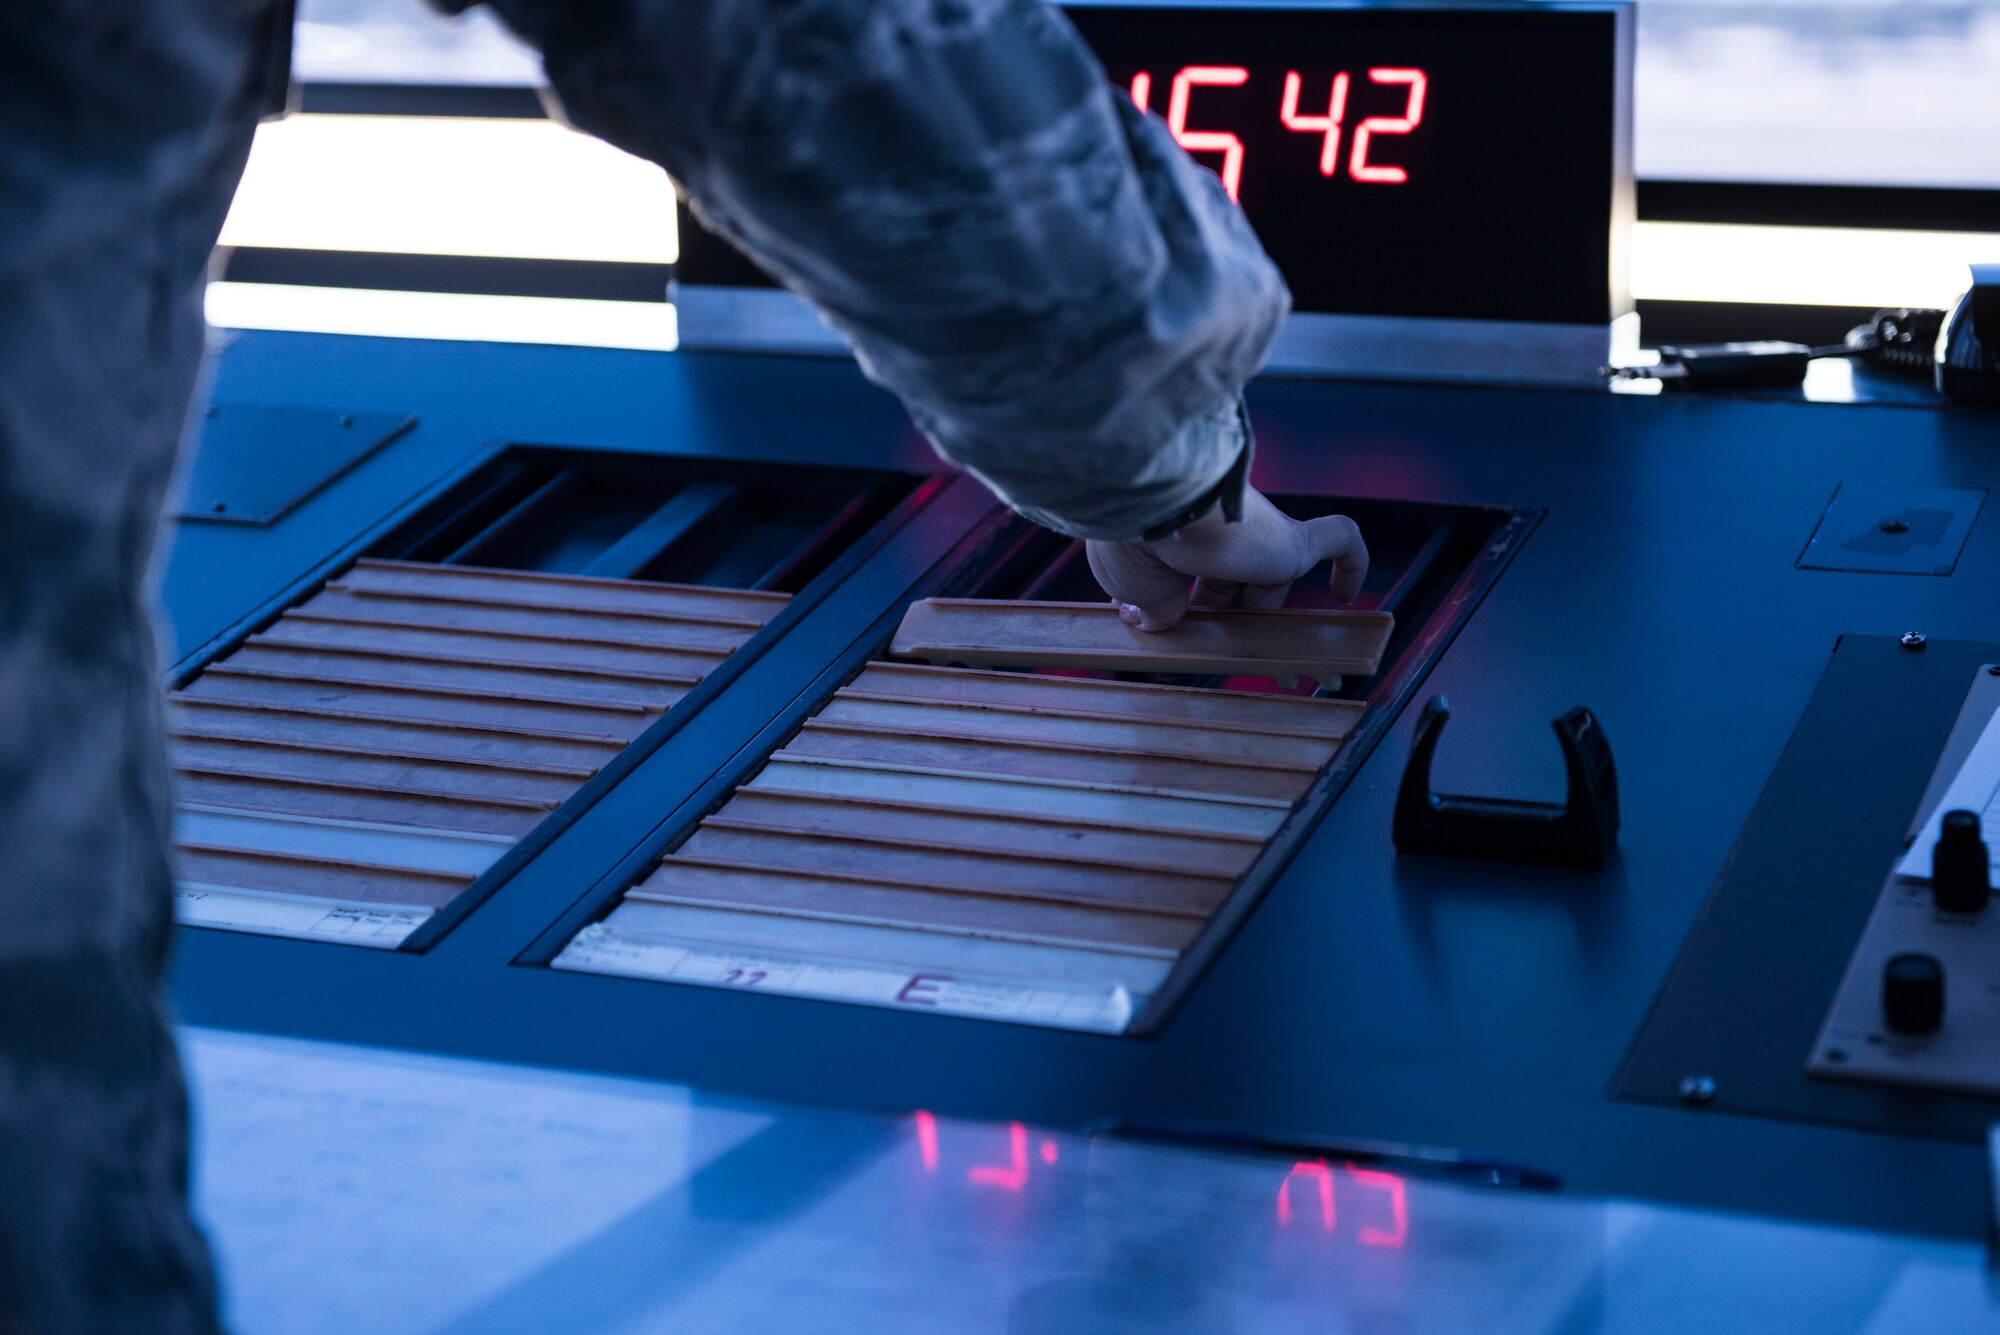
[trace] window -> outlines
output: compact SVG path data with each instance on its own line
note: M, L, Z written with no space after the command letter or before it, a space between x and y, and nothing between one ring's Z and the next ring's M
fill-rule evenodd
M2000 5L1995 0L1640 0L1637 86L1637 168L1642 179L2000 188ZM482 9L447 21L418 0L302 0L296 68L302 81L522 86L540 81L539 62Z

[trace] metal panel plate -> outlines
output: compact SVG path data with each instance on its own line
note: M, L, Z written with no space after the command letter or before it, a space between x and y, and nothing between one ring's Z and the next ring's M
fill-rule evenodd
M1841 483L1797 563L1800 568L1844 571L1949 576L1988 494L1984 488L1902 487Z
M1832 1005L1809 1068L1815 1076L1949 1089L2000 1098L2000 916L1991 912L1953 913L1936 909L1929 884L1891 871L1885 878L1880 898ZM1888 1029L1883 1012L1883 970L1891 957L1917 951L1943 962L1945 976L1945 1019L1936 1034L1899 1034ZM1942 800L2000 704L2000 665L1988 664L1976 671L1960 717L1909 829L1912 841L1922 838L1931 812Z
M2000 645L1933 640L1916 651L1890 637L1844 637L1631 1052L1616 1086L1620 1098L1864 1127L1875 1131L1976 1140L2000 1114L2000 1100L1812 1079L1805 1069L1821 1023L1863 929L1965 700L1967 683L1982 664L2000 660Z
M416 417L382 413L350 413L329 409L218 403L210 406L200 419L178 513L181 519L256 525L271 524L415 425Z

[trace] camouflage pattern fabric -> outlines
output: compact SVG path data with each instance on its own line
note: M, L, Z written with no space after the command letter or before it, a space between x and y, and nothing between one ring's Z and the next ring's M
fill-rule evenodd
M187 1210L185 1097L160 994L170 916L168 791L146 573L202 346L201 281L264 95L273 0L43 0L0 6L0 1335L174 1334L218 1329L208 1254ZM1287 308L1282 282L1216 181L1111 90L1065 19L1033 0L493 0L505 19L537 45L575 123L672 170L707 219L814 302L940 448L1034 518L1079 536L1130 538L1209 492L1248 448L1235 403Z
M0 6L0 1331L10 1335L176 1334L217 1330L208 1254L187 1210L185 1095L160 996L170 908L160 687L145 576L203 345L200 281L248 145L262 73L251 69L269 10L263 0L41 0Z
M1290 302L1281 278L1219 182L1112 88L1067 19L1040 0L487 0L544 55L549 76L572 123L668 168L703 218L806 298L849 340L869 375L895 392L943 455L978 475L1027 516L1075 536L1128 540L1196 503L1225 477L1247 444L1235 407L1240 388L1261 363Z

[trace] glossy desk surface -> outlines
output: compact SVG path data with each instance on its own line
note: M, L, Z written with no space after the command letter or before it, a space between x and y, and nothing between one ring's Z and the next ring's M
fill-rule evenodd
M1577 1205L1521 1204L1521 1229L1550 1230L1518 1271L1497 1242L1491 1281L1522 1302L1630 1303L1631 1329L1694 1328L1646 1313L1667 1271L1624 1270L1624 1241L1642 1233L1700 1250L1680 1206L1975 1242L1986 1228L1986 1163L1981 1147L1611 1100L1612 1078L1842 633L2000 639L2000 527L1977 523L1951 578L1802 571L1793 564L1841 481L1988 488L2000 483L2000 416L1968 410L1265 380L1252 387L1259 485L1272 490L1546 507L1546 517L1432 674L1456 714L1436 765L1440 790L1551 799L1562 782L1548 721L1578 702L1595 710L1618 754L1625 810L1620 853L1599 873L1395 857L1388 823L1414 715L1400 719L1179 1016L1156 1042L1105 1039L692 988L670 988L671 1023L575 1024L570 1003L610 1004L662 985L551 974L510 963L681 796L746 746L878 606L867 591L914 583L985 506L968 484L955 485L693 723L425 956L182 931L176 997L188 1022L597 1074L468 1075L505 1119L536 1089L605 1090L629 1129L689 1105L675 1086L794 1105L1034 1124L1058 1146L1065 1205L960 1191L938 1216L923 1201L976 1152L945 1145L934 1182L911 1168L908 1123L830 1113L800 1123L855 1148L767 1218L689 1234L691 1187L673 1174L626 1182L610 1205L570 1194L564 1170L465 1152L467 1181L497 1173L573 1217L585 1252L496 1240L487 1283L431 1296L434 1321L494 1330L514 1289L638 1252L690 1248L678 1275L611 1283L599 1329L646 1329L666 1311L747 1313L679 1329L758 1329L742 1305L775 1301L782 1272L804 1301L859 1302L866 1272L884 1275L883 1319L942 1294L923 1273L963 1259L966 1329L1004 1329L1000 1313L1035 1310L1031 1288L1091 1274L1093 1246L1154 1266L1146 1236L1224 1264L1206 1240L1240 1209L1257 1216L1219 1287L1255 1297L1237 1329L1266 1329L1331 1281L1279 1275L1303 1228L1272 1233L1270 1164L1239 1207L1234 1165L1188 1157L1214 1179L1182 1228L1144 1202L1150 1175L1107 1169L1104 1200L1138 1194L1137 1238L1093 1222L1091 1165L1154 1151L1088 1149L1070 1134L1103 1117L1254 1127L1273 1133L1450 1147L1555 1173ZM928 454L892 402L840 362L247 333L220 360L217 399L415 414L418 426L267 531L183 524L164 585L180 647L206 642L489 441L522 440L765 460L928 468ZM1883 1279L1824 1328L1872 1329L1909 1273L1970 1265L1967 1250L1826 1232L1882 1260L1827 1271ZM1409 1248L1351 1250L1345 1301L1361 1304L1370 1267L1398 1265L1389 1308L1450 1299L1425 1279L1487 1252L1475 1225L1419 1262L1414 1203ZM232 1216L283 1232L282 1190L219 1196L209 1201L228 1252ZM1750 1249L1789 1235L1745 1224L1747 1242L1689 1261L1754 1286ZM712 1208L756 1212L773 1178L752 1173ZM527 1127L493 1133L525 1156L568 1154ZM763 1138L769 1112L742 1111L744 1136ZM593 1083L614 1074L667 1081L657 1088ZM953 1219L919 1247L917 1220ZM1413 1315L1408 1330L1465 1328ZM974 1264L999 1237L1008 1260ZM256 1049L217 1037L231 1062Z
M1471 1187L1335 1163L1323 1168L1252 1156L1189 1151L1039 1128L885 1116L703 1097L685 1087L191 1028L183 1031L197 1101L199 1206L216 1249L235 1330L288 1335L785 1331L1013 1335L1244 1335L1290 1331L1513 1332L1813 1331L1815 1335L1965 1334L1998 1327L1980 1247L1605 1199Z

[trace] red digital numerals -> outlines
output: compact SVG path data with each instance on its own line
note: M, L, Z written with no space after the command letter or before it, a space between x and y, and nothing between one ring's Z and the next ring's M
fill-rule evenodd
M1350 1162L1341 1168L1351 1188L1374 1194L1377 1199L1370 1203L1371 1221L1358 1227L1354 1235L1363 1246L1402 1248L1409 1233L1405 1182L1390 1172L1361 1168ZM1315 1213L1322 1232L1335 1233L1338 1217L1334 1170L1323 1160L1297 1162L1279 1187L1276 1199L1276 1218L1280 1227L1291 1227L1295 1216L1294 1187L1298 1188L1301 1209Z
M1238 198L1245 154L1241 138L1225 131L1190 128L1188 122L1194 89L1205 86L1234 87L1249 83L1249 70L1235 66L1186 66L1173 76L1168 95L1167 124L1176 141L1190 153L1222 153L1220 177L1232 200ZM1409 180L1405 167L1369 161L1374 141L1384 136L1409 134L1422 123L1428 79L1424 71L1412 68L1377 67L1366 71L1371 84L1405 87L1405 105L1401 116L1368 116L1355 126L1347 159L1347 175L1357 183L1400 184ZM1334 74L1323 112L1300 109L1307 94L1301 74L1286 71L1279 111L1280 122L1290 131L1320 135L1319 173L1329 178L1338 175L1351 79L1347 71ZM1134 104L1142 111L1151 111L1152 75L1142 70L1133 77L1129 89Z
M1403 1248L1408 1235L1408 1206L1405 1180L1393 1173L1343 1162L1338 1172L1344 1183L1337 1193L1335 1168L1322 1159L1296 1162L1279 1185L1276 1197L1276 1221L1280 1228L1292 1228L1296 1217L1315 1222L1322 1233L1334 1234L1340 1221L1340 1203L1345 1198L1353 1214L1352 1237L1365 1247ZM1007 1147L1004 1161L969 1164L961 1170L967 1184L1020 1193L1029 1183L1031 1172L1030 1136L1024 1123L1007 1123ZM940 1163L938 1120L931 1112L919 1110L912 1116L919 1159L924 1173L937 1174ZM1044 1137L1033 1155L1046 1165L1055 1165L1060 1157L1057 1141Z

